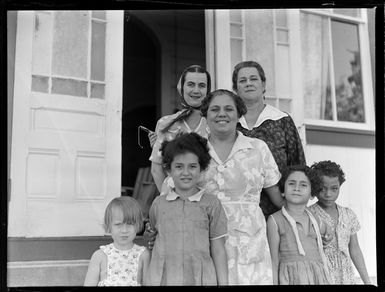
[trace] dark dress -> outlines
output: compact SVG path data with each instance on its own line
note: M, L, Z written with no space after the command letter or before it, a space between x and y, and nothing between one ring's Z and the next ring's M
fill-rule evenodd
M304 165L306 164L305 156L299 134L292 118L287 114L269 105L267 105L261 113L256 123L252 129L248 129L245 119L241 116L240 121L237 125L237 130L241 131L246 136L261 139L266 143L271 151L281 173L282 173L286 166L299 164ZM261 194L260 202L260 206L266 218L271 214L279 210L270 200L264 189Z

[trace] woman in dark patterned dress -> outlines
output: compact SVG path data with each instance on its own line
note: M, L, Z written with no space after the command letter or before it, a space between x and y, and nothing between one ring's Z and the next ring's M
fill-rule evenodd
M261 139L266 142L276 162L281 173L286 166L298 164L306 164L305 157L299 134L295 125L292 119L287 113L283 112L276 108L265 103L264 92L265 94L266 79L264 71L259 63L252 61L245 61L235 65L232 78L233 89L243 100L247 107L247 113L239 119L237 129L247 136ZM266 194L262 192L260 202L260 206L266 218L271 214L279 210L283 206L276 206L271 202Z

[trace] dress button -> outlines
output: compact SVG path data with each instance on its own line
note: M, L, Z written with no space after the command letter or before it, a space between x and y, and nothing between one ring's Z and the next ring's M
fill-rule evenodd
M219 165L217 168L217 169L219 172L223 172L225 169L226 168L222 165Z

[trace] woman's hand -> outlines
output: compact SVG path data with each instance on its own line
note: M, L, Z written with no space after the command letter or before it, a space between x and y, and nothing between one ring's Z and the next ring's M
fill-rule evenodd
M147 246L150 250L152 250L155 240L156 239L157 231L150 226L152 225L148 222L146 222L145 226L145 230L143 234L143 238Z
M156 132L149 132L148 135L149 140L151 148L152 148L155 143L157 139L157 135Z

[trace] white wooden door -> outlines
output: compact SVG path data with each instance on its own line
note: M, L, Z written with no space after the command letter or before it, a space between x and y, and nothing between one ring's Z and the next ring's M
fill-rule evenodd
M115 196L120 196L121 166L121 124L123 53L123 11L18 11L16 45L14 103L11 157L11 194L8 213L8 236L47 237L83 236L104 234L102 223L106 204Z

